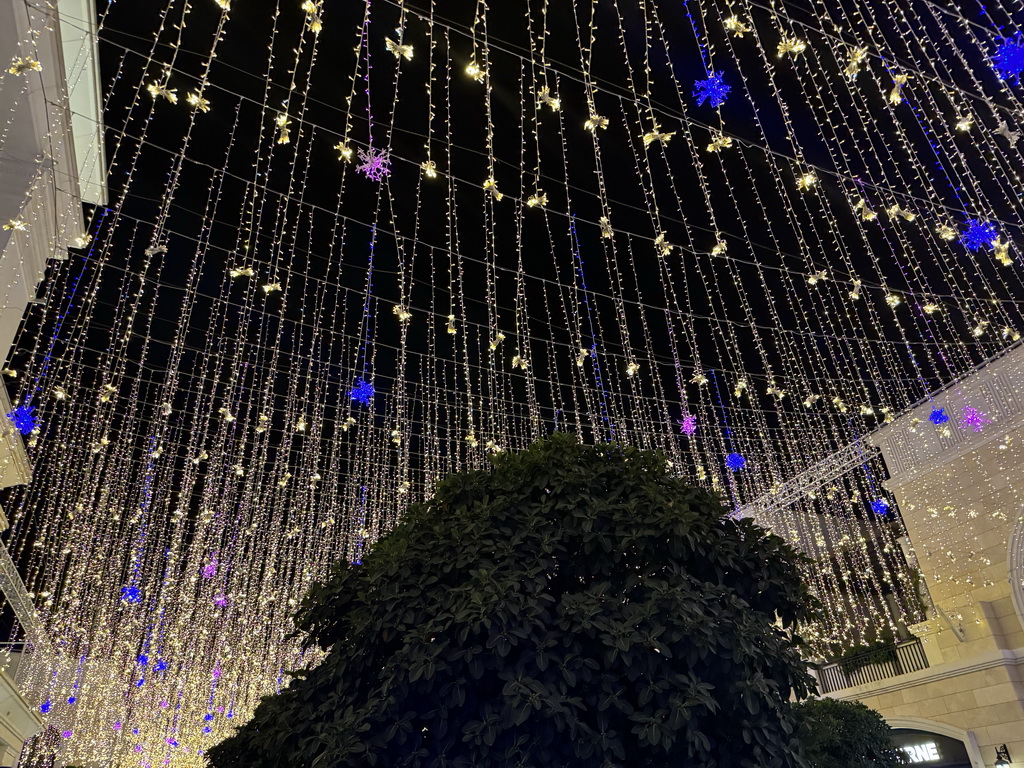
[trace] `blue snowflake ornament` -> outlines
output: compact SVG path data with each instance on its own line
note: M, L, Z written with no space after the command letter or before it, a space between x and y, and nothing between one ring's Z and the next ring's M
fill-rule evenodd
M949 417L945 412L945 408L934 408L928 418L930 422L937 426L941 425L949 421Z
M702 106L707 100L714 109L720 107L726 100L731 89L729 85L725 83L721 71L710 75L708 79L695 81L693 94L698 106Z
M744 468L748 461L741 455L737 453L729 453L725 460L726 466L733 471L738 471Z
M52 700L47 700L40 705L39 709L42 714L48 714L52 707Z
M870 505L872 511L879 515L884 515L889 511L890 505L886 500L880 498L871 502Z
M33 405L24 404L13 409L7 416L19 433L26 435L30 434L40 426L35 414Z
M359 378L354 387L350 389L348 393L350 398L357 403L364 405L369 405L376 392L372 383Z
M1024 41L1019 37L1004 38L998 45L992 60L994 69L1001 80L1015 80L1019 85L1020 77L1024 72Z
M121 592L121 600L131 604L136 604L142 601L142 594L140 589L137 586L132 585L128 586L122 587Z
M961 237L961 241L970 251L976 251L985 246L990 246L1000 237L995 224L977 219L971 219L966 222L966 227Z

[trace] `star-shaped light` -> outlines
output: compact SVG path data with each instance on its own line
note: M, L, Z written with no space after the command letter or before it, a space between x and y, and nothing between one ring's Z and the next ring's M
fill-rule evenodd
M870 504L872 511L879 515L884 515L889 511L890 507L889 503L885 500L880 498L872 501Z
M717 72L710 75L707 79L695 81L693 94L698 106L702 106L707 100L713 108L719 108L726 100L731 89L729 85L725 83L721 72Z
M928 417L930 422L937 426L947 423L949 421L949 417L945 412L945 408L934 408Z

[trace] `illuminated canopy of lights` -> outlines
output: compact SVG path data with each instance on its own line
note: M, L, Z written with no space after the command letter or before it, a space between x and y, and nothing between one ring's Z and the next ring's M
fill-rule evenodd
M442 477L560 429L587 441L618 440L661 451L677 472L720 493L732 509L786 495L771 525L819 558L807 575L826 611L807 633L817 653L865 625L884 627L918 619L915 579L897 541L904 533L879 457L865 451L794 495L788 482L846 447L1019 340L1022 325L1019 115L1021 46L1003 9L945 8L926 0L843 0L836 4L642 0L621 17L613 4L592 2L249 2L167 0L105 5L99 30L112 198L47 278L45 300L29 313L7 370L14 425L25 435L34 467L32 483L5 493L10 544L47 636L18 667L19 683L47 724L25 764L59 748L67 762L191 767L294 668L317 660L290 633L290 616L309 585L339 556L354 562ZM984 402L937 408L916 430L983 430L989 423ZM20 89L40 75L28 41L0 85ZM36 31L51 34L44 7L30 7ZM31 232L32 220L4 226Z

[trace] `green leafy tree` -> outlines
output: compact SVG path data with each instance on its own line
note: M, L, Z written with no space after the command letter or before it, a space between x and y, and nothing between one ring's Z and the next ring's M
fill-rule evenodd
M891 730L879 713L858 702L851 702L828 699L814 699L794 705L798 726L797 735L803 746L805 759L812 768L898 768L908 763L907 755L893 744Z
M800 658L796 623L805 618L811 601L797 570L798 556L782 541L745 520L734 520L713 496L673 475L661 455L618 446L582 446L566 435L556 435L521 452L493 457L491 468L447 477L429 501L410 507L400 524L378 542L360 566L338 563L327 583L312 588L297 617L298 627L327 652L325 660L260 704L252 721L208 753L215 768L380 766L427 767L742 766L770 768L791 762L794 746L790 695L805 696L811 681Z

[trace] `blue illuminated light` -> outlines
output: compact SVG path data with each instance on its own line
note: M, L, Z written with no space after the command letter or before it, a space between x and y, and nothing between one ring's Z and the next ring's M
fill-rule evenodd
M41 704L39 708L41 713L45 714L49 713L52 708L52 701L48 700Z
M142 594L140 589L134 585L130 585L122 588L121 591L121 600L131 604L136 604L142 601Z
M977 219L971 219L966 222L966 227L961 237L961 241L970 251L976 251L985 246L990 246L1000 237L996 227L993 223L984 221Z
M889 503L883 499L879 498L871 502L870 505L872 511L879 515L884 515L889 511L890 507Z
M944 408L934 408L929 417L929 421L937 426L941 425L949 421L949 417L945 412Z
M707 79L695 81L693 95L700 107L707 101L714 108L720 107L726 100L732 87L725 83L721 71L710 75Z
M357 403L364 405L369 405L375 393L374 387L372 383L360 378L357 381L354 387L350 389L348 393L350 398Z
M729 453L725 460L726 466L733 471L738 471L744 468L748 461L741 455L737 453Z
M1007 80L1015 80L1019 85L1020 77L1024 72L1024 41L1019 37L1005 38L998 44L993 60L993 66L1000 79Z
M12 410L7 416L21 435L28 435L38 429L39 423L35 415L33 405L24 404Z

